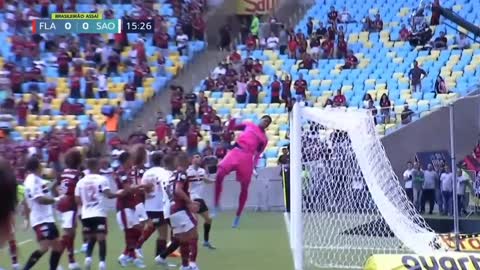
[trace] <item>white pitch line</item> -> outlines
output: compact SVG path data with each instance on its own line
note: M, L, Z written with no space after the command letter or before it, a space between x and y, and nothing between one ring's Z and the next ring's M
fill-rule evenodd
M17 245L19 246L29 243L33 241L32 239L27 239L27 240L19 242Z

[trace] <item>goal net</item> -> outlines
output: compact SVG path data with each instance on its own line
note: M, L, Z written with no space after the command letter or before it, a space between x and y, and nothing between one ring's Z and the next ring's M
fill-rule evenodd
M293 113L290 135L292 192L291 233L290 238L297 270L316 269L360 269L371 254L389 254L410 252L421 253L430 253L441 248L435 234L409 201L392 169L383 147L377 135L372 116L365 110L346 111L342 109L321 109L296 106Z

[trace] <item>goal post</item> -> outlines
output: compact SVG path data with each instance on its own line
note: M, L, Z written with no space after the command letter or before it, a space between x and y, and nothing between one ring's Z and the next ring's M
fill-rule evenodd
M411 252L426 254L443 250L443 246L407 197L392 168L377 134L372 116L368 110L322 109L302 106L296 103L290 117L290 169L291 192L290 241L296 270L323 269L359 269L371 254L394 254Z

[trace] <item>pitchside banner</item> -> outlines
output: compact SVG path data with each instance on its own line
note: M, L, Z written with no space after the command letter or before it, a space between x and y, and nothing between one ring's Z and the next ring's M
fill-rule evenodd
M445 253L436 255L424 256L411 254L399 255L374 255L369 258L364 266L364 270L480 270L480 255L468 253Z
M450 155L448 151L444 150L439 150L439 151L417 152L416 154L416 158L417 160L420 164L423 169L426 169L428 164L432 163L435 168L439 167L441 163L445 163L445 161L448 165L450 161Z
M266 14L275 9L278 5L280 1L281 0L237 0L237 14L240 15Z

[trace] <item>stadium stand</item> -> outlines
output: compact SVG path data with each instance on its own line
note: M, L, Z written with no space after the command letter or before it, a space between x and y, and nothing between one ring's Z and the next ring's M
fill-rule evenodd
M121 103L123 109L122 120L129 120L142 106L146 102L165 88L168 82L186 65L191 61L195 54L203 50L206 44L202 41L194 40L188 42L188 53L180 56L175 40L176 29L180 20L174 16L174 9L171 4L166 1L159 1L162 3L154 4L153 8L167 27L167 32L170 37L165 61L165 73L157 73L157 58L158 48L153 44L153 35L143 36L136 34L127 34L130 45L125 47L120 56L119 73L109 77L107 82L108 96L100 98L98 94L98 88L94 86L94 97L84 99L87 81L83 76L80 80L80 98L70 98L70 87L74 76L62 77L58 76L57 54L42 49L39 53L42 72L46 80L38 82L26 81L21 83L21 92L14 95L16 105L21 100L29 103L32 99L31 89L39 90L36 94L39 104L42 113L43 102L49 88L54 88L55 96L51 101L51 115L45 115L28 113L25 125L20 125L16 120L13 124L14 129L10 135L13 140L18 141L26 140L49 131L53 127L61 128L66 126L71 129L78 126L82 130L86 129L91 115L99 127L105 123L105 117L101 114L102 106L107 105L116 106ZM133 102L124 102L124 91L125 85L133 81L135 66L125 64L131 57L131 52L135 50L139 39L143 39L142 46L146 54L148 63L147 73L142 83L135 88L135 97ZM7 45L1 47L2 57L0 61L1 66L11 62L15 57L14 47L17 35L7 32L0 32L0 42ZM101 13L112 12L112 17L118 17L122 15L137 16L144 16L134 12L143 12L141 8L128 4L115 4L104 10L99 7L97 11ZM96 74L95 70L88 67L88 49L83 53L83 46L79 56L70 63L70 75L74 72L74 64L83 62L81 70L84 75L92 70ZM80 104L80 112L66 113L61 111L61 106L65 99L70 104ZM91 12L93 6L86 4L76 4L76 12ZM114 37L105 35L101 37L105 44ZM40 14L40 5L30 7ZM55 12L55 5L49 5L49 12ZM97 136L102 137L103 132L99 132ZM81 40L86 37L80 37Z
M203 92L212 108L224 120L227 116L238 115L243 120L256 120L264 113L273 115L274 122L268 133L270 140L264 159L260 160L260 166L276 166L282 147L288 145L288 118L287 109L281 104L272 102L271 87L275 74L279 79L289 75L294 82L301 76L307 81L308 87L305 101L312 106L322 107L335 103L335 92L345 98L347 109L352 110L363 107L370 108L376 116L377 129L378 135L384 135L402 124L406 124L468 93L471 86L478 82L480 51L480 44L472 42L463 34L467 32L459 27L453 28L442 21L438 26L427 7L421 21L415 16L422 7L415 1L390 1L380 3L372 1L356 5L342 1L326 1L326 3L316 3L299 23L289 34L293 36L306 36L308 44L309 21L312 17L313 30L319 29L321 23L326 26L329 12L331 8L339 10L336 15L337 19L347 12L351 18L348 23L338 23L338 29L344 28L343 34L346 38L348 50L353 51L358 61L356 68L346 69L344 59L319 59L316 67L305 69L298 66L302 61L296 51L297 60L276 50L263 49L262 42L249 42L248 37L245 45L236 46L242 60L249 58L260 61L261 71L256 78L261 84L263 89L258 96L259 103L237 103L232 92L222 90L223 85L207 89L209 77L194 90L198 93ZM443 1L442 6L451 9L470 22L478 24L480 20L476 14L474 1ZM409 74L415 60L426 73L420 91L412 91ZM432 35L419 45L415 43L414 37L427 28L422 29L422 21L434 23L430 27ZM208 132L202 132L204 141L199 143L201 149L210 138ZM168 115L167 122L175 124L179 121ZM369 107L366 97L371 97L374 105ZM388 102L379 102L382 95L386 95ZM441 42L445 36L447 40L445 48ZM313 53L312 46L307 46L307 52ZM341 35L342 30L332 35ZM415 32L412 26L419 29ZM410 25L409 29L402 25ZM323 38L320 42L323 48ZM376 19L382 22L377 24Z

